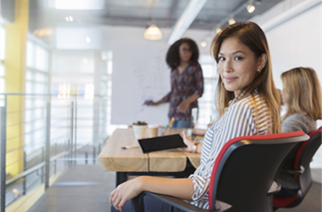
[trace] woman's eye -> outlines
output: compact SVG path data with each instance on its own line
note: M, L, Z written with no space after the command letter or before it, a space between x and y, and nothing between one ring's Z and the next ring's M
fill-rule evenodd
M237 56L236 55L235 60L242 60L243 58L239 56Z
M219 57L219 61L224 61L226 59L223 57Z

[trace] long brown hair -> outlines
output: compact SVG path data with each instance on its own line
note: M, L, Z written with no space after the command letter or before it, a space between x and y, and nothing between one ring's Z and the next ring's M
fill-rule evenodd
M278 92L273 81L271 61L268 45L265 34L259 26L252 22L239 22L225 28L213 38L211 47L213 56L218 63L219 58L218 55L222 44L225 39L232 37L236 38L250 49L254 53L256 58L260 58L262 54L267 54L267 60L266 64L259 74L255 78L252 83L245 88L243 94L239 99L240 100L253 93L253 92L257 87L260 96L264 99L269 109L271 123L272 125L272 133L277 133L281 132L280 111L280 101ZM226 106L227 108L230 100L234 99L234 93L226 90L220 76L217 85L217 90L215 103L220 118L224 115Z
M296 113L309 117L316 121L318 119L322 119L322 99L321 88L316 72L311 68L301 67L297 67L282 73L281 75L284 91L286 95L285 103L287 106L286 114L283 116L283 120L289 116Z

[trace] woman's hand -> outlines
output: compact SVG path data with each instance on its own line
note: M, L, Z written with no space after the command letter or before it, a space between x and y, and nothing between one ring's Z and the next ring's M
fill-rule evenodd
M144 103L144 105L150 106L154 106L159 105L162 101L161 100L157 102L155 102L151 100L146 100Z
M190 104L190 101L189 103L186 99L185 101L181 102L177 107L178 110L182 113L186 112L189 108Z
M191 152L193 151L193 147L194 143L193 140L192 140L187 136L186 131L187 130L183 130L183 139L184 143L188 146L186 148L182 148L184 151Z
M115 188L112 192L110 196L109 203L112 204L113 204L114 208L120 211L122 211L124 205L127 201L132 199L138 195L143 191L142 188L142 184L144 180L142 178L144 177L138 177L134 179L121 184Z

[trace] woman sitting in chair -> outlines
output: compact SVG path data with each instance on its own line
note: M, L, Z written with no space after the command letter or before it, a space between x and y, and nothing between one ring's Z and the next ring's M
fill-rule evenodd
M283 85L282 96L282 100L286 108L286 113L282 120L282 132L292 132L301 130L307 134L311 133L317 129L317 120L322 118L322 96L320 84L316 72L311 68L297 67L282 73L281 77ZM281 191L274 196L291 197L298 193L299 186L298 181L295 179L293 174L282 171L277 180L282 186ZM297 145L290 153L285 161L283 168L283 170L292 170L296 154L299 147Z
M172 196L187 200L192 204L205 209L209 209L208 194L211 173L214 163L219 152L226 142L233 138L241 136L259 135L277 133L281 132L280 117L273 114L279 114L280 110L279 95L273 81L270 57L267 41L264 33L257 24L250 22L244 22L231 25L223 29L214 39L212 43L212 52L214 57L218 64L219 76L216 97L216 105L219 115L218 119L206 132L203 144L196 145L184 135L184 140L188 147L185 151L201 152L201 164L189 178L179 179L163 178L143 176L128 181L120 185L111 193L110 202L113 204L112 211L131 211L131 204L130 200L138 195L143 191L148 191ZM180 211L172 208L171 206L146 196L145 201L145 211Z
M281 77L283 84L282 97L283 103L287 106L286 113L282 120L282 132L292 132L300 130L308 134L318 129L316 121L319 119L322 119L322 96L320 84L316 72L311 68L298 67L282 73Z

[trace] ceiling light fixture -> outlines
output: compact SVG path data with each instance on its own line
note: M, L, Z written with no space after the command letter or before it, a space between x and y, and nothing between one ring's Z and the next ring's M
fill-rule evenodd
M160 40L162 38L162 34L161 30L155 25L154 24L150 25L145 31L144 34L144 38L148 40Z
M88 37L86 37L86 42L89 43L91 42L91 39Z
M40 28L42 29L37 29L32 33L35 35L39 37L46 37L51 36L54 32L52 28Z
M216 34L220 33L222 30L222 29L218 27L216 30Z
M254 12L255 8L254 4L254 0L250 0L247 6L247 10L249 14L250 13Z
M74 17L70 16L69 17L70 22L73 22L73 18Z
M206 47L207 45L206 41L202 41L201 44L202 47Z
M208 0L191 0L183 13L179 19L174 27L174 29L171 34L168 41L168 44L172 44L179 39L180 39L183 34L189 27L195 18L203 7L207 1Z
M231 25L236 23L236 22L233 17L231 17L228 22L230 26Z
M247 6L247 10L249 14L250 13L254 12L255 8L255 6L250 4Z

